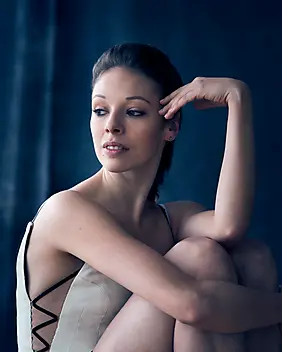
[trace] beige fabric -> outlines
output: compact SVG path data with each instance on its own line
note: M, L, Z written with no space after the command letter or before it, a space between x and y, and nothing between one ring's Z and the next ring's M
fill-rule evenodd
M43 333L37 332L41 335L51 344L50 352L88 352L93 349L109 324L130 296L131 292L88 265L84 264L80 271L73 280L65 297L61 297L63 301L58 324L54 336L49 336L49 341ZM25 251L28 239L34 223L30 222L27 227L24 237L21 244L17 259L17 290L16 294L17 312L17 326L18 352L32 352L31 319L31 307L30 300L26 291L24 265ZM58 313L49 308L50 311L56 314ZM46 316L46 320L51 319Z
M17 259L17 288L16 292L17 314L17 327L18 349L21 352L28 352L32 351L31 344L31 327L30 306L30 302L26 292L25 283L24 267L23 264L24 252L26 244L27 236L31 228L32 223L28 223L25 234L20 247Z

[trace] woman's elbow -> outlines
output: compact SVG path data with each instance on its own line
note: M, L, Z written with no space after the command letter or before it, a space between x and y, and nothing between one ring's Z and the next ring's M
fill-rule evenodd
M202 320L203 310L203 299L202 295L200 295L196 290L193 292L188 294L188 299L186 295L186 299L179 314L179 321L184 324L194 326L198 326L201 320Z

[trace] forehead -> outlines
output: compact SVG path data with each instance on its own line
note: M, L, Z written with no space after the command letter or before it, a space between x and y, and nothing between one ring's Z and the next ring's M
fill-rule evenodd
M154 98L158 99L159 91L157 84L151 79L142 74L132 70L126 68L116 67L108 70L101 75L95 84L93 88L93 94L102 94L109 97L114 94L115 96L120 95L122 96L139 95L149 98Z

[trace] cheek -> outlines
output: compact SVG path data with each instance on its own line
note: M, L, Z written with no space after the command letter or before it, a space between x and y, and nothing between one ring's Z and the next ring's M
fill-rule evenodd
M155 152L162 146L163 134L163 130L160 129L160 126L152 126L149 129L147 125L146 128L138 130L138 138L135 139L141 141L143 149L147 150L151 153L150 154Z
M91 119L90 124L90 128L93 141L95 148L100 145L98 144L101 143L102 136L103 132L103 127L99 125L96 121L94 123L93 119Z

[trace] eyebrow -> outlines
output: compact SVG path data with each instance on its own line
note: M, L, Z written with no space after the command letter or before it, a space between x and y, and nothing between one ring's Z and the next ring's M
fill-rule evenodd
M124 98L127 100L142 100L146 102L151 105L150 101L149 101L143 97L141 96L132 96ZM95 94L97 95L94 95L92 99L96 98L94 97L99 97L105 99L107 98L105 96L100 94Z

